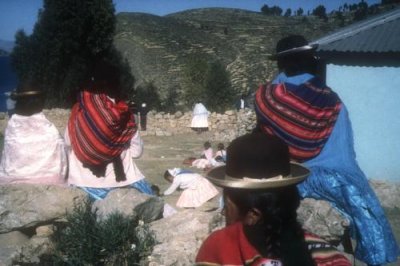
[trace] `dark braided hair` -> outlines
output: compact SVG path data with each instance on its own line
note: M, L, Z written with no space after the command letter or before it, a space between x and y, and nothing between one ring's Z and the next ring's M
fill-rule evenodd
M244 217L248 211L254 208L259 210L262 215L261 220L255 225L244 225L244 233L249 241L263 257L280 260L284 266L307 266L316 265L313 261L304 239L304 232L297 220L297 215L296 211L300 203L300 198L296 186L285 187L266 190L256 190L252 191L239 189L225 188L224 192L237 206L242 217Z

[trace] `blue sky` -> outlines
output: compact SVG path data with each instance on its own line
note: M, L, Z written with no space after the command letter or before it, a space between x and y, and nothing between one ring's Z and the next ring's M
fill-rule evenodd
M313 0L286 0L282 1L276 0L113 0L115 4L117 12L144 12L162 16L167 14L189 9L209 7L226 7L237 8L255 11L260 11L260 9L265 3L269 6L277 5L284 9L290 8L295 11L301 6L305 11L310 10L321 4L325 6L328 12L339 7L345 3L351 4L360 2L360 0L327 0L323 1ZM38 10L42 5L42 0L0 0L0 40L14 40L15 32L20 29L24 29L26 33L30 34L37 19ZM380 0L366 0L369 5L376 3L380 3Z

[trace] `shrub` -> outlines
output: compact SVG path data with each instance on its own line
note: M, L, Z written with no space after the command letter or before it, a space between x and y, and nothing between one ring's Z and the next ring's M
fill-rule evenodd
M97 210L92 210L91 202L88 200L83 203L75 206L73 211L67 214L67 224L64 228L58 227L53 237L54 245L53 264L58 265L136 265L150 254L155 243L154 237L149 231L148 227L135 216L125 216L117 212L111 214L103 220L98 220Z
M184 74L185 85L184 92L184 99L187 106L192 106L198 102L202 102L208 110L221 112L232 106L234 92L231 83L229 74L224 65L220 61L202 57L199 54L188 59Z

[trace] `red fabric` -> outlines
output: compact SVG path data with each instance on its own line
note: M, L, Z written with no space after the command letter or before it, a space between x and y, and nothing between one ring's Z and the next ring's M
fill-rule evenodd
M73 106L68 124L68 129L72 147L78 159L83 163L89 165L101 165L105 163L109 163L114 158L120 155L122 151L128 148L131 139L136 131L136 127L133 114L129 110L128 106L125 102L121 101L115 103L104 94L89 93L87 90L80 93L78 102Z
M211 234L203 243L196 257L196 265L228 265L232 266L237 265L249 265L253 266L262 265L282 265L280 261L270 259L262 258L258 252L248 241L243 231L243 227L242 223L235 223ZM312 252L312 256L317 266L350 266L351 264L345 256L332 248L327 251L326 249L322 252L316 248L310 252ZM320 246L328 243L312 234L306 233L305 236L307 244Z

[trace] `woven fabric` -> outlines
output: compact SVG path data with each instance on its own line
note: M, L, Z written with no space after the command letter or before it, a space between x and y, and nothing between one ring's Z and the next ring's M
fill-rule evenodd
M129 110L127 105L124 101L114 102L104 94L97 94L86 91L82 91L79 96L79 101L73 106L68 124L68 128L70 135L71 146L79 160L84 164L93 166L102 165L109 163L115 158L120 155L122 151L128 148L131 139L136 131L136 127L133 115Z
M313 158L318 155L329 137L341 108L341 102L338 96L329 88L325 86L317 79L313 78L307 82L299 85L288 83L282 83L266 85L261 85L256 93L255 108L259 125L262 131L268 134L276 135L285 141L289 146L289 150L292 158L299 161L304 161Z
M212 233L205 241L200 248L196 258L196 265L245 265L260 266L262 265L281 266L282 262L275 259L262 258L258 251L251 245L243 231L243 225L239 222ZM339 252L328 243L315 235L309 233L305 233L305 240L316 266L350 266L351 264L346 257Z

